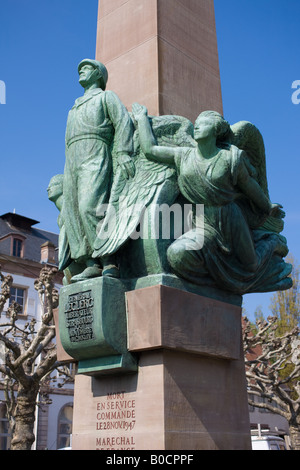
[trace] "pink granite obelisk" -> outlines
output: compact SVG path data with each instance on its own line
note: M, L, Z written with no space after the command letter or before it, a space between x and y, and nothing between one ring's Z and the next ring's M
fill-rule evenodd
M96 58L105 64L109 71L108 88L116 92L129 110L134 101L146 106L150 115L177 114L187 117L194 122L200 112L211 109L222 113L222 102L217 43L213 0L99 0Z
M72 449L93 450L247 450L251 450L250 429L241 330L241 306L224 295L224 299L216 299L164 285L149 285L126 293L128 332L128 349L138 359L138 371L132 374L99 376L77 374L75 384L73 432ZM146 106L150 115L175 114L187 117L193 122L202 111L210 109L222 113L222 101L213 0L99 0L96 58L105 64L109 73L107 88L115 91L129 110L134 101Z

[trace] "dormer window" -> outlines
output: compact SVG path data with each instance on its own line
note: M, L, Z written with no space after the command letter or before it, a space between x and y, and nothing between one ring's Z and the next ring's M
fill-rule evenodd
M22 252L23 244L22 240L15 238L13 240L13 250L12 255L18 257L22 257Z
M26 237L18 233L10 233L0 238L0 253L9 255L15 257L20 258L24 258L25 256L25 247Z
M24 257L24 247L25 237L23 237L19 235L12 235L11 238L11 255L15 257L22 258Z

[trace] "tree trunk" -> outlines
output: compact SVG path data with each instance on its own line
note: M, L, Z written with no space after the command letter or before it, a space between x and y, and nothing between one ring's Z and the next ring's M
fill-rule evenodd
M300 450L300 427L298 426L290 426L290 432L291 446L292 450Z
M14 422L15 420L11 444L11 450L31 450L32 445L35 440L34 429L36 405L38 392L38 388L32 383L27 388L20 385L17 393L16 406L16 410L14 416Z

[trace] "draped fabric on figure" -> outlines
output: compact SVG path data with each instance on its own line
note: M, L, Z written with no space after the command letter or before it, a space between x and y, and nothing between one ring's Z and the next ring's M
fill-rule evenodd
M252 204L251 213L248 207L248 214L238 205L244 201L244 195L236 186L237 177L242 166L254 175L255 171L244 152L231 145L230 150L221 149L215 157L208 159L201 158L196 149L189 149L181 156L175 157L175 162L178 174L178 181L181 192L189 201L195 204L204 204L204 246L199 250L194 247L201 246L199 238L203 236L196 229L186 233L172 244L168 251L168 257L171 265L176 273L182 277L196 284L202 284L207 283L207 275L211 277L212 283L231 291L241 293L259 289L268 290L273 290L274 283L280 285L282 279L278 277L278 267L274 270L274 257L277 252L280 257L286 240L279 235L261 230L250 230L248 221L255 217L258 224L256 228L267 218L268 212L263 213ZM282 262L282 277L285 278L289 268ZM255 270L253 266L253 253L256 257Z
M96 236L96 231L100 229L101 221L103 217L103 204L108 204L113 172L112 147L114 143L114 153L118 159L118 154L123 152L128 154L132 153L132 125L127 111L113 92L96 89L89 94L76 100L75 104L69 113L66 132L66 161L64 175L64 214L66 228L72 259L77 260L87 256L91 257Z

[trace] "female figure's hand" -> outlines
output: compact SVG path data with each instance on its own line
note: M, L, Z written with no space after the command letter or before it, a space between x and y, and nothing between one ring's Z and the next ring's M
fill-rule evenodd
M138 103L133 103L132 107L132 111L134 116L136 120L138 120L144 116L147 116L147 109L145 106L141 105Z

